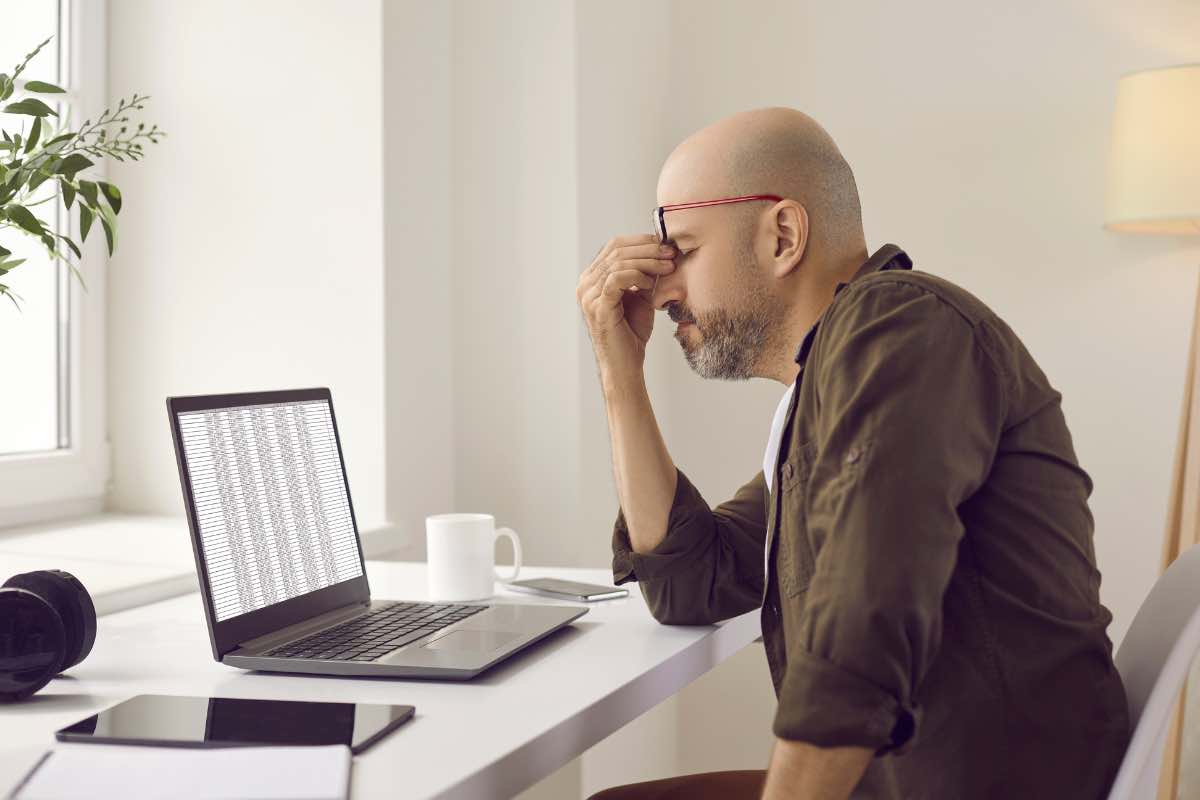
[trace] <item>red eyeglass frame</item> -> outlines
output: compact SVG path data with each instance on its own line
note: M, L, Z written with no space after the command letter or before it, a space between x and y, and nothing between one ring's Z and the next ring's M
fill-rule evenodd
M776 202L783 200L783 197L771 194L756 194L685 203L671 204L656 207L652 213L652 224L655 235L659 238L660 243L667 243L668 239L665 226L665 212L670 211L735 203L760 200L766 200Z

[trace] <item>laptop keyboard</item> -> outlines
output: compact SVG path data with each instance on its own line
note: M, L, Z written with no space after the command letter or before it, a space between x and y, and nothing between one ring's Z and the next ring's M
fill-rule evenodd
M345 661L372 661L385 654L490 607L485 605L469 605L396 602L376 608L366 614L299 640L285 644L266 653L267 656Z

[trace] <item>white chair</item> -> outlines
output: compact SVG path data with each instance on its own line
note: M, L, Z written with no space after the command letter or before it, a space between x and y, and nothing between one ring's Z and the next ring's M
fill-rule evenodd
M1139 610L1115 657L1115 663L1124 683L1133 735L1107 800L1147 800L1156 797L1159 777L1172 709L1193 660L1200 651L1200 544L1190 548L1174 561L1156 583Z

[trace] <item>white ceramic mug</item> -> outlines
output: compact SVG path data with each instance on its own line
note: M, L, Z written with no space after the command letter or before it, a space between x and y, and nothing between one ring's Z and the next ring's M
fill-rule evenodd
M436 602L478 600L491 597L494 592L494 581L511 582L518 577L523 557L518 534L510 528L496 528L494 516L487 514L464 513L435 514L426 518L427 542L427 568L429 600ZM495 566L495 542L501 536L509 537L513 547L514 559L511 575L501 576Z

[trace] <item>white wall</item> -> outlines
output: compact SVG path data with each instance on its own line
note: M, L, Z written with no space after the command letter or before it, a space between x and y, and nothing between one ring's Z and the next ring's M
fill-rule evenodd
M388 520L395 528L395 543L413 558L423 558L424 515L454 510L453 351L455 321L452 282L456 214L453 201L452 103L453 5L422 0L390 0L382 6L383 88L383 149L385 385L386 467L382 476L386 483Z
M465 2L455 4L453 85L454 207L453 333L455 500L459 511L494 513L499 524L518 529L529 561L544 564L578 563L577 550L584 541L576 512L581 490L578 479L580 394L578 382L577 311L572 305L577 274L577 198L574 46L575 4L539 0L519 3Z
M574 283L606 242L617 235L649 233L658 170L675 142L670 141L667 123L670 113L669 81L657 79L669 72L675 42L670 33L670 7L664 3L647 3L636 0L615 0L603 3L578 3L575 39L577 80L579 236L573 260L575 277L568 300L574 306ZM594 355L581 315L576 308L574 327L579 354L580 438L581 526L578 549L581 564L602 565L611 562L610 533L618 505L613 479L609 433ZM672 358L669 325L660 320L658 337L652 337L649 360ZM659 35L652 46L618 47L634 31ZM656 400L672 389L653 372L647 375L649 393ZM671 420L659 420L667 428Z
M167 395L313 386L331 386L359 524L381 523L385 517L383 257L382 253L380 1L374 0L169 3L146 0L111 0L110 5L109 78L111 98L138 92L153 96L144 114L170 133L140 164L114 164L110 176L123 189L122 238L109 269L109 428L113 449L113 477L109 503L113 509L178 514L183 510L164 404Z

